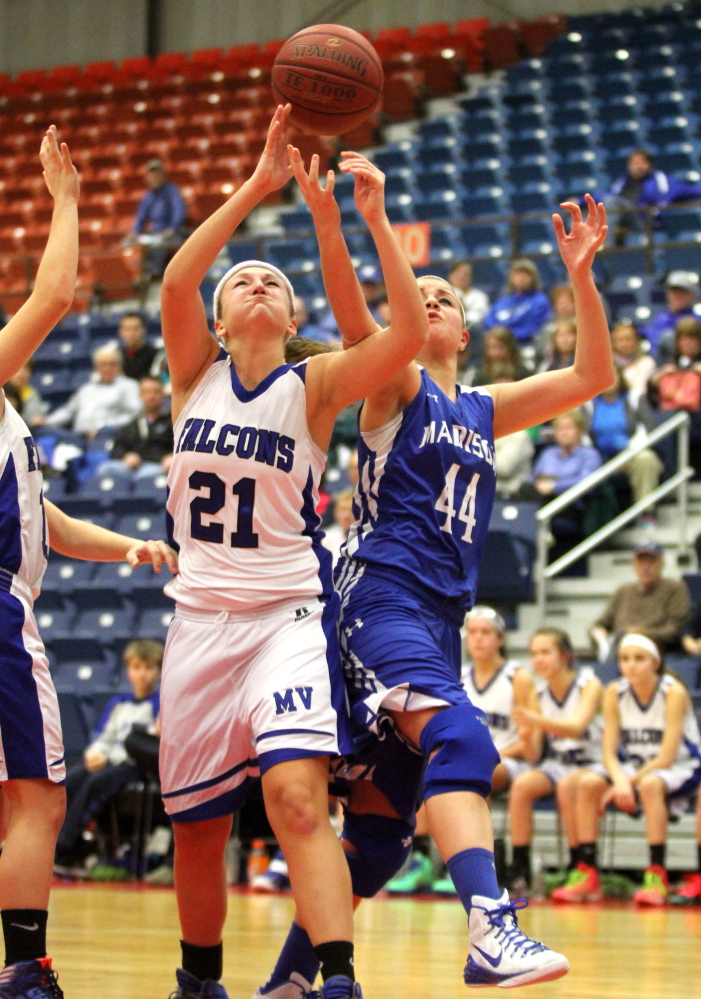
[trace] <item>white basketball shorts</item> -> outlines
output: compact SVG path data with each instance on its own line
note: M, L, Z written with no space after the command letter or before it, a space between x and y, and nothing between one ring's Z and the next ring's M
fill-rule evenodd
M18 779L48 779L57 784L65 782L66 771L58 702L43 644L39 635L32 607L33 603L29 587L19 578L0 568L0 782Z
M688 759L672 763L671 767L663 769L657 769L649 772L661 779L666 789L668 809L671 815L678 816L684 814L691 799L697 792L701 784L701 767L696 759ZM611 778L603 764L594 764L587 768L611 782ZM630 762L621 763L624 773L629 777L633 776L640 767Z
M241 810L248 781L280 762L302 758L351 752L346 698L337 639L337 597L325 604L313 598L305 605L252 618L230 613L201 613L178 609L169 629L162 671L160 773L165 808L174 821L201 821Z

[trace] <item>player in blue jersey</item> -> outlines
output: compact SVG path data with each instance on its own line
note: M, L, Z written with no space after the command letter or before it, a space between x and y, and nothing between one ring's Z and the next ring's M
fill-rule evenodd
M46 926L56 840L65 816L65 766L58 701L32 609L39 593L49 547L62 554L89 560L151 562L159 570L164 560L176 571L176 555L161 542L140 542L67 516L43 497L41 463L27 425L0 391L0 781L5 834L0 866L0 909L5 947L5 967L0 973L0 999L60 999L63 995L46 952ZM26 362L73 303L78 261L78 212L79 179L65 144L59 147L53 125L43 138L40 154L46 184L54 202L51 230L30 297L0 332L0 385L8 381Z
M410 847L417 803L425 801L429 826L468 915L470 947L464 978L467 985L508 987L559 978L570 969L567 960L526 936L518 927L515 904L497 886L493 855L493 835L487 802L493 770L498 760L483 714L472 706L460 682L460 625L474 601L479 563L495 492L494 439L546 421L607 389L614 377L607 320L591 274L592 262L607 233L605 210L587 195L587 219L575 204L564 205L573 218L569 235L559 214L552 218L559 246L574 291L579 338L573 367L536 375L519 382L469 390L456 385L457 356L469 340L460 303L450 285L441 277L421 277L418 282L429 319L429 341L421 353L387 388L366 399L360 416L359 483L355 497L355 523L335 576L342 603L341 642L352 714L360 730L356 758L337 775L351 780L342 836L357 900L373 896L401 865ZM295 923L269 982L258 993L294 999L313 981L315 970L303 929ZM321 258L326 288L344 337L373 336L378 328L370 316L346 310L348 291L332 279L340 258L326 256L321 242ZM319 187L314 162L308 178L297 163L294 170L318 228L332 226L336 213L328 192ZM358 154L345 154L340 168L379 186L376 169Z

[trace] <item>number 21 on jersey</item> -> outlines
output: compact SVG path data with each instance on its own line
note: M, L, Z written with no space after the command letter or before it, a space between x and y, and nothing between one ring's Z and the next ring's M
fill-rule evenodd
M476 524L475 512L477 488L480 478L480 473L474 472L466 491L460 509L456 515L455 500L456 482L461 465L454 463L449 470L446 476L444 489L435 504L435 510L446 515L445 522L439 526L441 530L449 534L453 534L453 519L457 516L458 521L465 524L465 529L461 539L465 542L472 543L472 531Z

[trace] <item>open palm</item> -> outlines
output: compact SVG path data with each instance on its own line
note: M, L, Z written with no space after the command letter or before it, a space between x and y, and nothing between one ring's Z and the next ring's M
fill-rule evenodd
M590 270L596 253L605 241L608 230L605 206L601 203L597 204L590 195L586 193L585 198L588 208L586 221L579 206L571 202L564 203L560 206L571 214L572 222L571 228L568 235L563 218L558 215L553 215L553 224L562 260L570 274L581 274Z
M62 196L69 196L77 199L79 195L80 185L79 175L71 159L68 147L65 143L61 143L60 148L57 138L56 127L52 124L45 134L40 149L40 160L43 168L45 182L50 193L55 200Z

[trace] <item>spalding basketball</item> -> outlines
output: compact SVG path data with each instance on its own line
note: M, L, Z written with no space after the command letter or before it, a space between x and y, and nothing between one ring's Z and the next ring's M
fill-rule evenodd
M291 121L303 129L322 135L334 136L353 129L370 116L379 103L383 86L383 71L380 59L370 42L353 29L334 24L320 24L303 29L287 40L278 53L272 71L272 89L276 102L292 104Z

